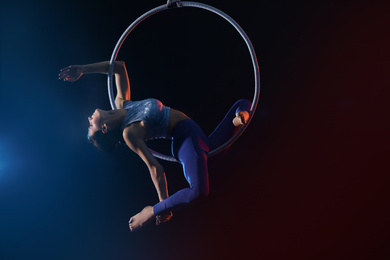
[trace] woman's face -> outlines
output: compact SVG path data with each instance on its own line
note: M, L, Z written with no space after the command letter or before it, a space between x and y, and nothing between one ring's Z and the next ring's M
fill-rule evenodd
M90 126L89 127L88 132L89 136L93 136L95 132L100 131L102 130L101 121L101 116L100 109L96 109L93 114L89 117L88 118Z

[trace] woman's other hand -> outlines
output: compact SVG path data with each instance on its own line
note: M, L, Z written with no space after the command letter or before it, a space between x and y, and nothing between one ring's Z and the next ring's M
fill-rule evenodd
M59 75L59 79L61 80L73 82L78 80L83 74L81 65L73 65L61 69Z
M157 226L163 223L167 222L173 217L173 213L170 211L168 212L167 212L163 214L157 215L156 218L156 224Z

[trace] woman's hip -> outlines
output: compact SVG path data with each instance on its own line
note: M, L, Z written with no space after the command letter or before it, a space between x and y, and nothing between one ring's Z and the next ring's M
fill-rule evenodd
M201 128L194 120L190 119L185 119L176 124L176 125L172 132L172 153L175 158L181 162L186 158L194 156L197 156L199 159L204 157L209 151L209 140Z

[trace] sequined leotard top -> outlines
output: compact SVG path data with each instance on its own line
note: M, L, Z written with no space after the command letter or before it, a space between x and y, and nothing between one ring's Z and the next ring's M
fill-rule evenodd
M129 109L122 124L122 130L126 127L132 123L136 122L145 121L147 128L147 133L146 140L158 138L167 138L169 121L169 114L170 108L165 106L157 99L150 98L145 100L137 101L129 101L125 102L122 108L125 109Z

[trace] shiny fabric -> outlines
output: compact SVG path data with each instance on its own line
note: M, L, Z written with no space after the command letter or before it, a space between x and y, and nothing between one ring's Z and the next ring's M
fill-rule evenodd
M165 138L167 137L169 121L169 107L164 106L159 100L151 98L143 100L137 101L128 101L124 103L123 109L129 109L122 124L122 129L123 129L132 123L136 122L145 121L147 128L147 135L146 140L157 138Z

